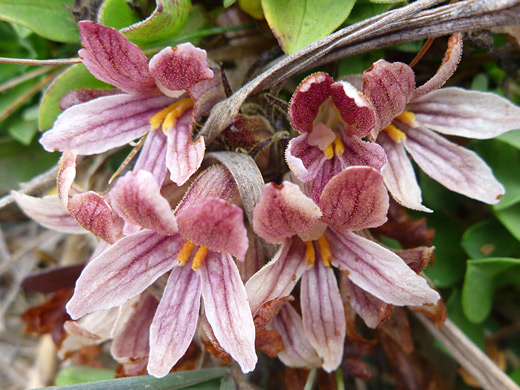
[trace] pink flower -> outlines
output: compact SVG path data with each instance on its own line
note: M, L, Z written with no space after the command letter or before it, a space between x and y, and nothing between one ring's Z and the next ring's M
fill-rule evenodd
M144 53L115 29L84 20L79 25L83 47L79 52L82 62L95 77L116 87L120 91L77 90L66 96L61 103L67 108L57 119L53 128L45 133L40 141L47 151L77 150L82 155L97 154L126 144L149 133L134 169L145 169L152 172L160 185L169 168L172 182L182 185L200 166L205 150L203 137L192 143L192 125L197 116L210 107L208 99L200 96L215 87L208 80L214 78L206 60L206 52L188 43L181 44L174 48L168 47L156 54L149 63Z
M402 205L416 210L431 211L422 205L421 191L417 183L411 163L405 151L407 151L424 172L449 189L475 199L491 204L497 203L505 190L494 177L491 170L477 154L448 140L436 133L470 138L485 139L497 136L507 131L520 128L520 108L495 94L464 90L460 88L440 88L454 72L461 56L462 44L460 34L455 34L450 38L447 52L441 66L435 75L423 85L416 89L414 72L408 65L397 62L392 64L381 59L363 74L363 92L371 101L377 112L380 132L376 140L385 150L389 162L384 172L384 181L392 196Z
M426 280L415 274L400 257L372 241L357 235L355 231L378 226L385 222L389 199L380 173L372 167L348 167L331 179L324 188L318 201L314 201L302 192L299 186L287 181L280 186L271 183L266 186L261 198L254 211L254 230L269 243L281 243L281 247L272 260L252 277L246 284L251 310L255 316L264 304L277 298L288 296L300 278L302 278L300 297L305 335L321 359L323 368L328 371L334 371L341 363L346 327L344 311L336 279L331 264L347 275L352 283L384 302L395 305L419 305L436 302L440 296L426 284ZM315 360L310 353L301 357L302 365ZM284 316L291 318L295 313L285 312ZM286 335L297 330L285 329Z

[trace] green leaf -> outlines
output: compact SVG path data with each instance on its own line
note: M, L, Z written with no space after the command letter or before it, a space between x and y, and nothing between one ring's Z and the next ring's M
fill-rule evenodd
M500 221L513 236L518 240L520 240L520 203L518 203L508 208L498 210L495 214Z
M150 389L159 390L166 390L187 389L189 385L194 389L218 389L220 383L213 384L210 381L223 377L230 372L226 369L222 368L213 368L209 369L205 369L188 371L176 372L159 379L151 376L130 377L82 384L58 387L48 387L44 390L141 390ZM207 383L203 386L198 385L209 381L211 384Z
M353 8L351 13L348 17L346 21L347 24L350 25L369 18L387 11L389 7L387 4L381 4L365 3L358 0Z
M22 105L28 104L30 100L24 101L26 98L22 97L37 85L39 79L32 79L21 84L11 89L0 94L0 117L7 117L13 113L13 105L17 106L17 102L22 103Z
M34 138L34 135L38 132L38 128L37 121L33 120L27 121L17 117L7 126L8 133L11 137L19 142L24 145L29 145Z
M56 78L46 91L41 101L39 116L39 126L41 130L46 130L52 127L57 117L62 111L59 106L62 97L72 90L83 88L91 88L106 89L111 87L108 84L101 82L91 75L83 64L78 64L70 67Z
M175 1L167 0L157 0L157 6L153 13L148 18L143 21L121 30L125 37L135 42L149 42L164 39L172 36L181 29L187 19L191 6L191 0L179 0Z
M55 382L57 386L64 386L77 384L89 382L93 382L113 379L115 376L115 371L107 369L98 369L86 366L70 366L59 371L56 377L56 381Z
M513 255L520 247L520 243L506 230L502 224L494 218L480 222L470 227L464 234L462 238L461 245L471 259L477 259L491 257L508 257Z
M493 295L496 288L509 284L520 284L520 259L506 258L487 258L489 259L469 260L467 266L463 289L462 300L463 309L466 316L472 323L480 323L485 320L491 310Z
M326 36L338 28L349 15L356 0L289 0L285 1L273 0L262 0L262 5L265 17L271 29L285 53L290 54L300 49L317 40Z
M223 6L226 8L230 7L232 5L237 1L235 0L224 0L223 2Z
M72 43L79 42L79 31L76 23L73 19L69 10L73 7L74 0L0 0L0 19L11 22L18 23L30 29L39 35L50 40L61 42Z
M229 375L222 378L219 390L234 390L236 389L236 385L233 379L230 375Z
M517 149L520 149L520 130L513 130L515 131L510 131L501 135L496 139L498 139L509 144Z
M99 8L98 19L100 23L109 26L119 29L126 27L139 22L139 17L133 10L125 0L105 0L100 9Z
M454 288L446 304L446 308L448 313L448 317L483 351L485 347L485 341L484 326L481 324L476 324L469 321L468 320L465 315L462 306L462 294L460 288Z

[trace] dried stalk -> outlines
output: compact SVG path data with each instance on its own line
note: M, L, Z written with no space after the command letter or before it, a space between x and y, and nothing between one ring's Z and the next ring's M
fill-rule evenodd
M486 355L449 319L445 322L443 327L439 329L426 317L420 314L414 313L415 315L426 328L451 354L454 358L472 377L476 379L485 390L520 390L510 377L497 367L493 361Z

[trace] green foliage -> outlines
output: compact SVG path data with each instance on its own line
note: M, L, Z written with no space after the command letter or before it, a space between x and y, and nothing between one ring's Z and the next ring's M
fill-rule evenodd
M520 247L520 243L516 240L498 220L494 218L490 218L474 225L467 229L463 235L461 244L470 259L479 259L489 257L508 257L514 255Z
M97 369L92 367L84 366L71 366L63 369L58 372L56 378L55 382L57 386L65 386L78 384L83 383L100 381L113 379L115 375L115 371L107 369Z
M281 47L285 53L290 54L329 34L339 27L348 16L354 6L355 0L290 0L281 2L277 0L262 0L262 5L265 17L271 29L278 40Z
M125 0L105 0L100 9L98 15L98 19L100 23L119 29L126 27L139 22L139 16L136 14Z
M468 321L464 313L462 305L462 294L460 288L454 288L446 303L446 309L447 309L449 318L477 345L480 349L484 350L485 344L484 324L476 324Z

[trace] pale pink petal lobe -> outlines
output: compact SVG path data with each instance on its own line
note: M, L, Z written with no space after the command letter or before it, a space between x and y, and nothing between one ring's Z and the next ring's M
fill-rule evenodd
M74 105L61 114L56 121L53 128L45 132L39 141L47 151L61 151L77 149L78 154L87 155L101 153L110 149L124 145L144 135L150 128L149 122L151 117L171 102L171 98L161 95L157 96L117 94L119 95L104 96L85 103Z
M127 222L168 235L171 235L177 232L177 223L172 210L167 200L161 196L159 186L152 173L142 170L130 172L118 180L115 186L110 192L114 208Z
M185 241L179 236L165 236L149 230L145 230L121 239L88 264L77 281L74 295L67 305L67 311L74 320L88 313L121 305L129 299L142 292L158 278L177 264L176 255Z
M120 91L116 89L76 89L66 94L61 100L59 106L62 111L63 111L77 104L85 103L86 102L100 97L109 95L120 94Z
M179 266L172 270L151 326L150 331L150 355L148 365L148 373L159 378L165 376L184 354L189 346L196 330L199 313L201 290L201 282L198 274L191 269L190 264Z
M319 208L314 201L305 195L297 185L285 180L281 186L271 183L267 184L263 191L259 201L254 208L253 225L255 232L270 243L277 243L296 234L304 233L312 229L320 218L322 214Z
M206 246L212 251L228 253L236 257L240 260L244 259L248 246L247 231L243 219L243 211L238 206L227 203L221 199L213 198L209 197L203 203L184 208L176 214L179 232L184 238L200 246Z
M447 188L471 198L490 204L496 204L505 191L503 186L497 181L488 165L475 153L451 142L439 135L423 127L419 126L406 131L407 135L404 146L424 172Z
M329 181L322 192L319 205L323 215L322 220L342 231L347 230L358 230L366 228L379 226L386 221L386 215L389 205L389 199L387 191L383 183L383 176L376 170L369 167L350 167L345 169Z
M204 301L205 314L221 347L236 360L244 373L254 370L257 360L255 349L255 327L248 303L245 289L236 266L229 254L219 254L215 252L209 252L207 257L202 266L198 271L201 279L202 294Z
M167 138L162 131L153 131L147 134L145 142L134 166L133 170L145 170L151 172L159 185L161 186L167 173L166 160L167 142Z
M57 178L57 188L58 196L62 204L64 209L68 209L68 201L73 183L76 175L77 155L76 151L65 151L60 159L58 163L59 167L59 170Z
M249 301L252 313L254 314L266 303L274 299L284 297L289 295L300 278L307 268L305 261L305 247L302 241L298 238L286 240L269 263L262 268L249 279L245 286Z
M79 51L82 62L95 77L114 86L128 93L143 91L155 87L155 83L148 70L148 62L146 57L139 47L129 41L121 34L116 29L98 24L90 21L83 21L78 24L80 31L83 49Z
M285 153L286 161L289 167L299 179L305 182L313 179L319 172L323 165L327 161L327 157L319 147L310 145L308 142L308 134L304 134L295 138L291 139Z
M331 268L324 265L320 258L316 258L315 265L303 275L301 289L301 304L304 329L309 341L323 361L323 367L327 372L331 372L338 368L343 356L343 349L346 330L346 323L343 305L334 273Z
M328 229L325 234L330 246L334 265L347 274L350 280L364 290L387 303L397 305L421 305L427 303L436 303L440 297L438 293L429 287L425 279L415 274L402 259L392 252L374 242L349 232L341 233Z

